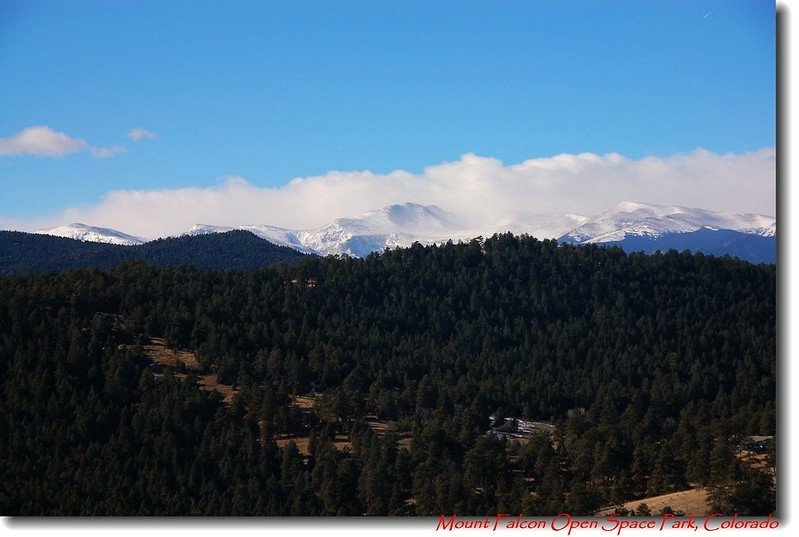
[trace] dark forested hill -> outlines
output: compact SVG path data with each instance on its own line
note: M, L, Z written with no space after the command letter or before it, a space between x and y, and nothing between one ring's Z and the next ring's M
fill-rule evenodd
M136 259L157 265L170 265L183 264L203 268L227 270L264 267L278 263L292 263L306 256L292 249L272 244L246 231L233 231L217 234L162 239L135 246L125 246L78 241L73 239L9 231L0 231L0 275L7 275L52 270L59 271L78 268L108 268L128 259Z
M355 514L484 515L491 512L589 515L600 507L699 485L710 487L713 506L718 512L765 515L775 507L770 453L757 467L744 462L741 445L748 436L775 436L776 319L776 267L688 253L627 254L618 248L566 245L507 235L461 244L401 249L361 259L308 258L292 266L258 270L217 272L182 266L156 267L135 260L106 271L90 270L0 278L0 514ZM198 362L195 371L182 362L172 370L149 367L154 352L148 338L159 338ZM231 405L196 385L196 374L206 374L237 389ZM492 424L513 431L515 419L545 424L523 441L487 432Z

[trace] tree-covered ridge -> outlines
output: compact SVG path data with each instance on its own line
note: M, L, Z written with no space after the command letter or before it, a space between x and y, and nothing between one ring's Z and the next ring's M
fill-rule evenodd
M216 270L259 268L279 263L292 263L307 256L290 248L276 245L259 238L247 231L233 231L216 234L167 238L148 242L140 245L128 246L79 241L74 239L10 231L0 231L0 276L52 270L57 271L82 268L92 268L107 269L128 260L138 260L157 265L187 265Z
M764 514L773 508L773 484L768 474L741 463L735 449L745 435L775 435L775 267L677 252L627 255L618 248L576 247L507 234L464 244L407 248L361 259L311 258L291 267L243 272L213 272L184 267L160 268L133 261L106 272L84 271L0 279L0 429L9 433L0 446L0 512L7 514L483 514L501 512L589 514L603 506L698 484L713 486L717 503L730 512ZM171 346L195 349L201 366L241 389L230 409L192 383L148 370L140 335L164 337ZM537 435L524 444L485 434L493 413L556 423L555 435ZM396 421L413 431L410 449L398 449L390 433L379 437L363 423L366 415ZM311 435L308 458L291 445L277 448L275 436L300 429ZM307 416L291 403L291 395L323 392L321 411ZM332 447L335 434L349 434L350 450Z

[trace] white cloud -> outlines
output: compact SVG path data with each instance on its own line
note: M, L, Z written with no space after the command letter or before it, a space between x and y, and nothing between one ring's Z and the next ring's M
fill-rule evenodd
M90 153L96 158L109 158L118 154L123 153L127 151L126 147L122 146L112 146L114 147L102 148L90 148Z
M39 157L61 157L66 155L83 151L88 151L97 158L106 158L124 151L124 147L118 146L107 148L96 148L91 146L85 141L79 138L72 137L62 132L56 131L46 126L32 126L24 129L15 135L5 138L0 138L0 156L12 156L29 155Z
M718 154L699 149L687 154L630 159L617 154L564 154L507 165L496 159L467 154L457 161L430 166L417 175L401 170L382 175L366 171L343 172L333 171L321 176L298 178L279 188L260 188L239 177L229 177L214 187L110 192L95 206L68 209L56 217L36 222L30 229L52 227L69 222L89 222L144 237L156 237L179 233L198 223L235 226L253 224L267 224L298 229L319 227L338 217L354 215L395 203L435 204L446 210L462 215L478 226L510 219L518 220L535 214L569 212L593 215L624 200L665 205L670 204L728 212L750 212L774 215L776 202L776 153L772 147L742 154Z
M140 127L129 130L128 136L133 140L137 142L144 139L153 139L158 138L159 134Z
M86 150L89 146L84 140L71 137L64 133L55 131L45 126L33 126L25 129L13 136L6 138L0 138L0 156L29 155L44 157L57 157L76 152Z

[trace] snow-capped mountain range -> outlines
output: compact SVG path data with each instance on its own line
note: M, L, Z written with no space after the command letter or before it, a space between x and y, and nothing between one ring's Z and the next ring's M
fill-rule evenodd
M622 202L612 208L602 212L565 234L563 239L576 243L600 243L621 241L630 236L656 238L666 234L694 232L703 228L714 230L722 229L767 237L776 235L776 220L772 217L755 214L721 213L700 209L695 209L676 206L661 206L628 202Z
M181 235L197 235L230 231L236 229L246 230L268 241L306 253L322 255L347 255L360 257L389 248L409 246L415 242L429 244L472 239L478 235L489 236L497 232L509 231L515 234L527 234L541 239L550 238L575 244L598 243L631 244L632 239L640 250L642 241L652 241L667 250L669 237L680 236L679 245L690 244L691 234L701 232L703 245L710 237L726 240L720 247L750 237L775 242L776 222L774 217L756 214L720 213L702 209L623 202L592 217L570 213L535 215L477 226L470 225L461 217L435 206L423 206L412 203L394 205L349 218L340 218L318 229L294 230L266 225L231 227L198 224ZM128 245L141 244L147 240L109 229L92 227L81 224L71 224L40 233L89 241ZM722 229L726 234L712 234Z
M470 238L470 231L463 229L458 217L435 206L425 206L408 203L368 212L352 218L340 218L318 229L306 230L293 230L265 225L244 226L237 228L207 225L195 225L183 235L194 235L223 232L235 229L247 230L264 239L279 245L291 247L302 252L322 255L341 254L363 257L372 252L400 246L409 246L417 241L424 244Z
M89 242L95 242L129 246L134 245L143 244L148 239L133 236L110 228L94 227L79 223L75 223L47 230L36 231L35 233L67 238Z

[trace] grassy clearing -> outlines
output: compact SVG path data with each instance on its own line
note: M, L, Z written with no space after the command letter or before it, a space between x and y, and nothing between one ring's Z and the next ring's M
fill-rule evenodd
M622 504L627 510L635 510L641 503L645 503L653 514L659 514L663 508L668 506L675 512L682 512L686 514L703 515L709 511L708 498L708 490L702 487L662 495L639 499ZM615 512L615 508L608 508L596 513L601 516L611 514Z
M198 374L198 385L200 389L219 393L222 397L222 403L229 406L238 390L232 386L220 383L214 373L203 374L199 375L200 366L195 353L190 351L167 348L165 342L162 338L150 338L150 342L144 346L145 355L153 362L171 370L177 378L184 379L189 375L181 371Z

